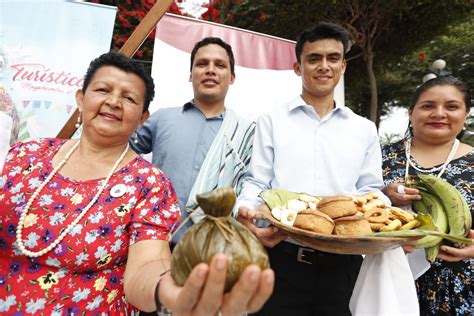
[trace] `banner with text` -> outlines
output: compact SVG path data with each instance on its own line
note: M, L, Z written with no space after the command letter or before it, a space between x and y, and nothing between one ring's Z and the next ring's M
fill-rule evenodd
M116 11L116 7L77 2L55 1L26 1L7 1L2 3L2 17L0 21L0 111L7 113L13 119L12 141L23 141L40 137L54 137L59 131L76 108L75 92L82 87L83 77L91 60L110 50L111 41Z
M234 83L230 88L226 98L226 106L233 108L240 114L250 119L254 119L260 114L270 110L273 106L281 104L291 100L301 93L301 78L296 75L293 70L293 65L296 60L294 50L295 42L245 30L195 19L170 14L166 14L157 25L152 71L156 87L156 95L151 107L151 111L164 107L173 107L180 106L193 98L192 86L189 81L190 69L190 54L195 43L208 36L219 37L231 45L235 56L236 65L235 70L236 78ZM342 79L336 90L335 99L339 102L345 102Z

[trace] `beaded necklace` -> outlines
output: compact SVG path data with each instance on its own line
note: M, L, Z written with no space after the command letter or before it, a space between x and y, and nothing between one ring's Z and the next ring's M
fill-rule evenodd
M432 173L441 170L436 177L440 177L445 171L448 165L454 157L456 153L460 143L459 139L455 139L455 140L445 162L440 166L429 169L422 169L416 166L416 164L412 161L411 156L411 138L407 138L405 145L406 166L405 173L405 183L408 183L409 166L413 167L417 171L424 173Z
M77 224L82 219L97 200L100 195L108 184L109 181L115 170L124 158L129 148L128 142L125 149L115 163L105 180L100 181L100 185L98 190L94 197L86 207L81 212L77 218L70 224L64 230L54 242L44 249L34 252L27 250L22 239L22 232L25 219L32 204L41 191L64 165L70 157L74 151L78 148L80 141L78 141L67 153L65 156L36 190L29 199L25 207L22 211L16 230L17 247L23 255L30 257L38 257L47 253L57 246L65 237Z

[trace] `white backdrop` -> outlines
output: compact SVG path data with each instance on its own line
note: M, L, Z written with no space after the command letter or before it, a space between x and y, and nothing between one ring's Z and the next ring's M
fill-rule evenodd
M116 11L115 7L68 1L24 0L19 1L0 0L1 9L0 16L0 57L3 61L4 67L0 67L0 89L0 107L0 111L8 113L13 119L13 124L20 127L18 140L27 140L39 137L54 137L59 131L76 108L74 93L82 86L82 79L89 63L92 59L110 50L111 41Z

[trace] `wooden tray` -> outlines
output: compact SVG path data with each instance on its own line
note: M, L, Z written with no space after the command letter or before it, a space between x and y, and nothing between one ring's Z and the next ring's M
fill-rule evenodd
M267 205L262 205L256 208L256 218L266 220L284 232L293 239L303 245L317 250L339 254L374 254L383 252L397 247L404 244L414 242L423 236L406 237L402 238L398 237L370 237L354 236L332 235L321 234L285 225L274 218L271 214Z

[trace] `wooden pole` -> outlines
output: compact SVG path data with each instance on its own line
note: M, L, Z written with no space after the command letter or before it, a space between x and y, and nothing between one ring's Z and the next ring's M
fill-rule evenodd
M119 51L121 53L128 57L132 57L142 44L159 21L174 1L175 0L158 0L139 24L123 46ZM65 139L71 138L76 131L75 123L80 112L76 109L58 134L56 138Z

